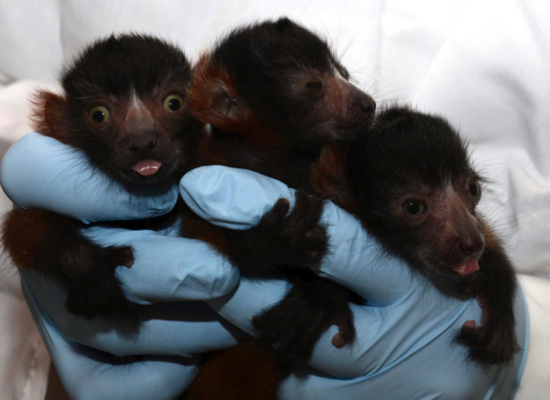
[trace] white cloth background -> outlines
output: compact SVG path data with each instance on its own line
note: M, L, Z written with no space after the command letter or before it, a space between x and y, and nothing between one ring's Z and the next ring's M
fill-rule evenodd
M144 32L158 35L181 45L192 61L220 35L239 24L286 15L330 39L359 86L371 94L379 104L395 101L410 102L420 110L445 114L470 142L475 164L492 182L485 188L482 209L499 232L520 272L537 277L521 278L528 297L536 356L530 351L526 373L518 398L529 399L550 398L550 335L544 333L550 331L550 215L550 4L541 0L415 0L280 0L276 2L255 0L180 1L176 0L152 1L98 0L91 2L72 0L0 0L0 151L29 131L27 97L37 84L55 83L61 66L92 40L116 32ZM47 374L48 358L22 298L16 274L5 259L0 274L0 399L42 399ZM0 195L0 208L4 210L11 208L10 201Z

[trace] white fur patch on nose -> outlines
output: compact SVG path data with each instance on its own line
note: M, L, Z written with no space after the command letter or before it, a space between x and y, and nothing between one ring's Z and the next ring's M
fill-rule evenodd
M148 108L143 104L138 96L134 93L132 96L131 102L126 115L125 122L131 124L153 124L154 120L152 115Z

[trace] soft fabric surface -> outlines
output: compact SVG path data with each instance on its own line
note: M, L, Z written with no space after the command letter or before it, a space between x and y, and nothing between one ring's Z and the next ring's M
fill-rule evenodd
M501 0L428 0L411 2L406 0L282 0L277 2L251 0L198 2L170 0L160 2L112 0L85 2L74 0L21 0L16 2L0 1L0 151L29 131L27 97L36 85L55 82L62 65L92 40L116 32L130 31L156 34L180 44L193 60L219 36L237 24L286 15L329 38L360 87L369 92L380 105L395 101L410 102L420 110L443 114L458 128L471 145L474 162L491 181L485 188L482 210L499 232L520 272L546 279L522 278L531 312L533 342L540 342L530 354L524 382L534 388L544 375L550 377L550 359L548 339L539 332L548 332L550 317L549 284L550 264L550 136L547 132L550 122L550 78L548 63L550 56L550 3L539 1ZM5 261L0 274L0 399L38 399L43 397L48 360L22 299L16 274ZM537 392L521 388L518 396L527 399L547 398L548 388ZM0 195L0 206L4 211L11 207L10 201Z
M43 399L45 395L50 359L21 292L18 273L5 254L1 254L0 258L2 262L0 266L0 338L0 399L28 400ZM0 89L0 159L10 144L29 131L27 98L30 92L40 82L20 81ZM12 209L12 202L0 191L0 214Z

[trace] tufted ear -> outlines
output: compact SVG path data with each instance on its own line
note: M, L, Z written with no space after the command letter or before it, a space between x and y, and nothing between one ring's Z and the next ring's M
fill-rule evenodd
M64 115L67 105L67 101L64 96L43 90L39 90L32 95L31 101L32 105L30 118L32 122L33 129L42 134L56 139L66 144L72 145L73 144L65 132L64 125Z
M223 68L212 60L209 54L203 54L193 71L193 79L188 92L188 97L191 109L197 118L204 122L212 125L224 130L233 131L240 131L243 127L248 125L252 112L245 104L239 95L230 76L226 72Z

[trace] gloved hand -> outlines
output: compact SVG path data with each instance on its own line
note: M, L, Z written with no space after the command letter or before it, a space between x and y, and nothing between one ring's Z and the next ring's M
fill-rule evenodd
M89 167L86 156L79 150L61 143L55 139L36 133L30 133L12 145L5 154L0 169L0 182L5 193L16 205L24 209L37 208L76 218L85 223L109 220L130 220L153 217L166 214L173 209L178 198L178 190L176 185L155 185L155 187L136 187L131 194L119 185L106 178L101 172Z
M352 347L337 349L330 343L336 328L331 330L319 341L311 365L337 376L360 376L354 379L337 379L308 367L300 367L284 382L282 398L364 398L366 392L376 398L430 398L452 393L452 398L482 398L490 391L509 393L517 377L518 366L484 369L464 362L464 350L451 344L452 335L467 319L479 320L480 310L474 300L465 298L462 294L436 287L419 276L412 276L407 267L394 258L386 256L375 242L367 237L358 224L351 216L328 203L324 215L331 239L331 254L325 261L318 272L352 288L369 301L369 306L353 306L359 339ZM246 171L210 167L191 172L183 179L184 194L191 205L194 202L220 222L245 228L259 219L280 196L292 198L292 190L278 182ZM209 301L210 305L243 329L250 329L249 322L252 316L279 299L286 292L286 281L252 281L243 279L235 290L222 298ZM111 194L106 199L113 204L119 201ZM92 190L105 190L101 185ZM248 198L245 193L254 193ZM189 181L195 182L187 187Z
M68 313L63 305L66 297L65 291L50 279L29 271L21 270L22 284L27 301L66 389L74 398L131 399L169 399L186 387L196 374L197 353L234 346L242 332L224 320L202 302L196 301L221 296L238 284L239 272L203 242L176 237L179 225L176 221L161 233L150 231L129 231L122 229L94 227L86 230L86 234L95 241L105 244L129 244L134 247L136 259L131 269L119 268L116 273L123 283L126 294L133 301L143 304L143 319L138 332L130 332L118 321L99 319L89 321ZM157 188L155 195L129 196L127 192L111 183L100 173L87 166L83 153L40 134L30 134L12 146L3 159L0 175L4 189L13 201L26 208L37 207L89 221L143 218L168 213L174 206L178 195L177 186ZM122 365L119 358L128 355L146 355L142 362Z
M463 293L456 287L447 287L442 280L432 282L410 270L402 261L385 253L375 240L366 233L356 219L330 202L326 202L322 219L330 239L329 252L316 272L353 290L367 300L366 306L353 305L358 340L353 345L338 349L331 344L331 337L338 332L334 325L317 343L310 365L326 373L300 365L285 382L280 396L284 399L364 399L367 394L369 398L397 399L452 398L461 399L510 398L520 378L526 351L525 302L520 293L516 302L517 333L520 343L525 343L524 352L518 355L511 365L484 368L467 362L465 348L453 344L453 338L467 319L480 323L481 310L475 299ZM181 196L197 214L213 223L235 229L245 229L255 225L280 197L293 200L293 190L281 183L251 171L215 166L197 168L185 175L180 184ZM206 301L229 321L252 333L249 320L264 308L281 298L286 289L285 281L259 281L242 278L237 290L221 298Z
M140 361L129 363L108 353L75 342L62 335L41 306L36 294L45 283L32 282L38 277L26 271L21 271L23 292L33 316L67 392L72 399L80 399L172 399L191 383L197 372L199 359L195 357L167 356L157 355L143 357ZM71 321L79 323L83 321Z

